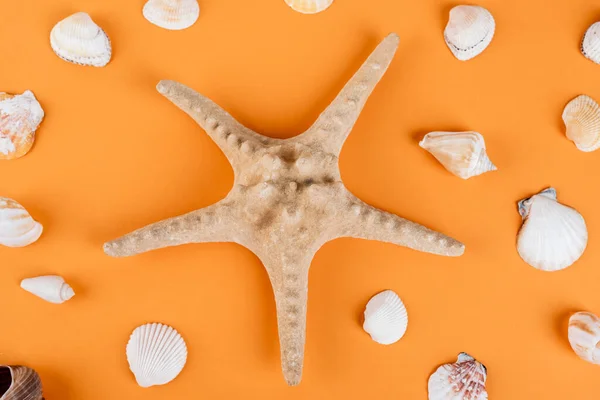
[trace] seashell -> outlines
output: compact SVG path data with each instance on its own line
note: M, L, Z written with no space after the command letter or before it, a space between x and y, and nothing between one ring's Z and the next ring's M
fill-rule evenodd
M446 169L462 179L466 179L491 171L497 170L497 168L487 156L485 142L481 134L471 131L465 132L432 132L427 134L419 144L423 148L430 152Z
M580 49L583 55L590 60L597 64L600 64L600 22L596 22L590 26L584 35L581 44Z
M285 0L286 4L296 11L305 14L315 14L325 10L333 3L333 0Z
M489 45L494 35L495 29L495 20L489 11L483 7L477 6L460 5L451 9L448 23L444 31L444 39L447 45L456 58L463 61L471 59L483 52Z
M0 160L6 160L15 159L24 156L32 148L35 138L35 133L44 116L44 111L32 92L28 90L20 95L13 95L0 92Z
M588 235L586 225L582 216L574 209L561 204L557 200L556 190L551 187L529 198L519 201L518 210L523 219L523 223L517 237L517 247L520 257L531 266L544 271L554 271L563 269L573 264L583 253L586 247Z
M600 112L599 105L591 98L585 95L580 95L568 103L563 111L562 118L566 127L566 134L567 138L574 142L578 149L585 152L590 152L600 148Z
M568 331L568 337L571 347L580 358L591 363L600 365L600 348L597 346L600 341L600 319L594 314L587 312L577 312L570 317Z
M485 400L489 398L485 387L485 383L487 378L487 370L485 366L466 353L460 353L456 363L442 365L431 376L428 383L428 400Z
M391 290L387 290L379 293L370 299L366 306L364 313L365 318L363 328L371 337L374 341L381 344L388 345L396 342L402 338L407 330L408 318L406 308L397 294Z
M5 400L43 400L42 386L40 377L33 369L23 366L0 366L0 399Z
M76 64L87 66L103 67L110 62L112 50L110 40L106 34L91 18L87 13L82 12L78 12L64 19L54 26L50 35L50 41L53 51L61 58L66 61Z
M25 279L21 281L21 288L51 303L60 304L72 298L75 294L70 285L66 283L64 279L61 276L51 275Z
M13 200L8 198L0 197L0 245L11 247L23 247L33 243L38 240L42 233L43 229L42 225L33 219L23 206Z
M193 25L198 19L200 12L200 8L197 0L148 0L143 9L143 14L146 19L153 24L169 30L180 30L185 29Z
M158 323L144 324L134 330L127 345L126 352L130 368L134 375L138 384L142 387L147 387L166 384L176 378L182 370L186 362L187 356L187 348L183 339L177 331L171 327Z

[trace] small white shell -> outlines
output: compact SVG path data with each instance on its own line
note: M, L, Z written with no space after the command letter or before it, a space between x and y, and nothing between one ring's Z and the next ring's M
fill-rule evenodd
M285 0L286 4L296 11L305 14L314 14L323 11L329 7L333 2L333 0Z
M566 127L566 134L567 138L574 142L578 149L585 152L590 152L600 148L600 109L598 104L591 98L585 95L580 95L568 103L563 111L562 118Z
M583 55L590 60L597 64L600 64L600 22L596 22L590 26L584 35L582 40L580 49Z
M0 91L0 160L6 160L15 159L23 156L32 148L35 138L35 133L44 116L44 111L32 92L28 90L20 95L11 95Z
M570 317L568 331L568 337L571 347L580 358L591 363L600 365L600 319L592 313L586 312L577 312Z
M519 212L523 219L523 224L518 234L517 243L518 252L522 259L530 265L538 269L546 271L554 271L566 268L574 263L583 253L587 244L588 235L586 225L582 216L574 209L558 203L555 189L549 188L529 198L521 200L518 204Z
M23 247L33 243L38 240L42 233L43 229L42 225L34 220L22 205L13 200L8 198L0 197L0 245L11 247Z
M446 169L462 179L466 179L491 171L497 170L497 168L490 160L486 152L486 146L483 136L477 132L468 131L466 132L432 132L427 134L419 144L423 148L430 152Z
M148 0L143 9L143 14L146 19L153 24L169 30L181 30L192 26L198 19L200 12L200 8L197 0Z
M110 40L106 34L91 18L87 13L79 12L64 19L54 26L51 32L50 39L51 46L54 52L61 58L66 61L77 64L88 66L103 67L110 61L112 52Z
M126 348L126 353L130 368L134 375L138 384L142 387L147 387L166 384L176 378L182 370L187 360L187 348L183 339L177 331L171 327L157 323L143 325L135 329L131 335Z
M21 288L51 303L60 304L72 298L75 294L70 285L66 283L64 279L61 276L51 275L25 279L21 281Z
M485 400L489 398L485 387L485 383L487 378L487 370L485 366L466 353L460 353L456 363L442 365L431 376L428 383L428 400Z
M495 21L491 13L483 7L463 5L459 5L451 9L450 14L449 21L444 31L444 39L449 48L456 58L463 61L473 58L483 52L489 45L494 35L495 29Z
M371 337L376 342L381 344L388 345L396 342L402 338L407 330L408 318L406 308L397 294L391 290L387 290L379 293L370 299L366 306L364 313L364 321L363 328Z

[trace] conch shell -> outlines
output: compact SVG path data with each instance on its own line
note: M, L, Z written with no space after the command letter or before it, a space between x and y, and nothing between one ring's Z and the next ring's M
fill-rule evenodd
M590 152L600 148L600 109L598 104L591 97L584 95L580 95L568 103L563 111L562 118L566 127L566 134L567 138L574 142L578 149L585 152Z
M51 303L60 304L72 298L75 294L74 290L65 281L62 277L54 275L49 275L47 276L41 276L22 280L21 284L21 288Z
M0 160L6 160L15 159L23 156L32 148L35 138L35 133L44 116L44 111L32 92L28 90L20 95L13 95L0 92Z
M146 19L153 24L169 30L181 30L192 26L198 19L200 12L200 8L197 0L148 0L143 9L143 14Z
M581 51L584 56L596 64L600 64L600 22L596 22L590 26L584 35L581 44Z
M444 31L444 38L446 43L453 54L458 60L465 61L471 59L483 52L491 42L495 31L495 21L491 13L483 7L466 5L460 5L451 9L450 14L449 21Z
M43 229L42 225L33 219L23 206L13 200L8 198L0 197L0 245L11 247L23 247L33 243L38 240L42 233Z
M485 386L487 375L487 370L485 366L466 353L460 353L456 363L443 365L434 373L431 376L428 383L428 395L429 400L488 400L488 395Z
M587 312L577 312L570 317L568 331L568 338L571 346L575 353L582 359L591 363L600 365L600 319L594 314Z
M33 369L23 366L0 366L0 400L43 400L42 387L41 381L39 376Z
M333 2L333 0L285 0L286 4L296 11L305 14L314 14L323 11L329 7Z
M381 344L388 345L396 342L402 338L407 330L408 322L408 317L406 309L403 303L397 294L391 290L386 290L372 297L367 304L364 314L364 321L363 328L371 337L376 342Z

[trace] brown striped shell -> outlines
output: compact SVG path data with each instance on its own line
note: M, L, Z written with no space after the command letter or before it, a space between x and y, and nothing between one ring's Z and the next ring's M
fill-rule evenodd
M41 381L39 376L33 369L23 366L0 366L0 400L43 400L42 387Z

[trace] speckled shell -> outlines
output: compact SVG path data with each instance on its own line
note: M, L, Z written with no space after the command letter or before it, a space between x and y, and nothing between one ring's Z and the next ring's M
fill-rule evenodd
M485 366L466 353L460 353L456 363L443 365L436 370L431 376L428 383L428 395L429 400L485 400L489 398L485 387L487 376L487 370Z
M185 29L193 25L198 19L200 12L200 8L197 0L148 0L143 9L143 14L146 19L153 24L168 30L180 30Z
M42 385L39 375L32 369L24 366L0 366L0 400L43 400Z
M600 348L597 346L600 341L600 319L594 314L587 312L577 312L570 317L568 331L568 338L571 346L575 353L582 359L591 363L600 365Z
M33 243L38 240L42 233L43 229L42 225L33 219L23 206L11 199L0 197L0 245L11 247L23 247Z
M32 147L34 143L36 130L44 118L44 111L32 92L29 90L20 95L13 95L0 92L0 160L9 160L18 158L24 156Z
M394 343L401 339L404 335L407 329L408 321L408 317L406 309L403 303L397 294L390 290L386 290L372 297L367 304L364 314L364 321L363 328L371 337L375 342L386 345Z
M595 63L600 65L600 22L596 22L590 26L584 35L581 44L581 51L584 56Z
M585 152L590 152L600 148L600 109L598 104L591 97L584 95L580 95L568 103L563 111L562 118L566 127L566 134L567 138L574 142L578 149Z
M61 276L53 275L49 275L45 276L41 276L32 278L28 278L21 281L21 288L51 303L60 304L72 298L75 294L74 290L71 287Z
M296 11L305 14L314 14L323 11L329 7L333 2L333 0L285 0L286 4Z
M444 31L444 40L455 57L461 61L465 61L475 57L484 51L491 42L495 31L495 21L491 13L483 7L466 5L460 5L451 9L448 23Z

